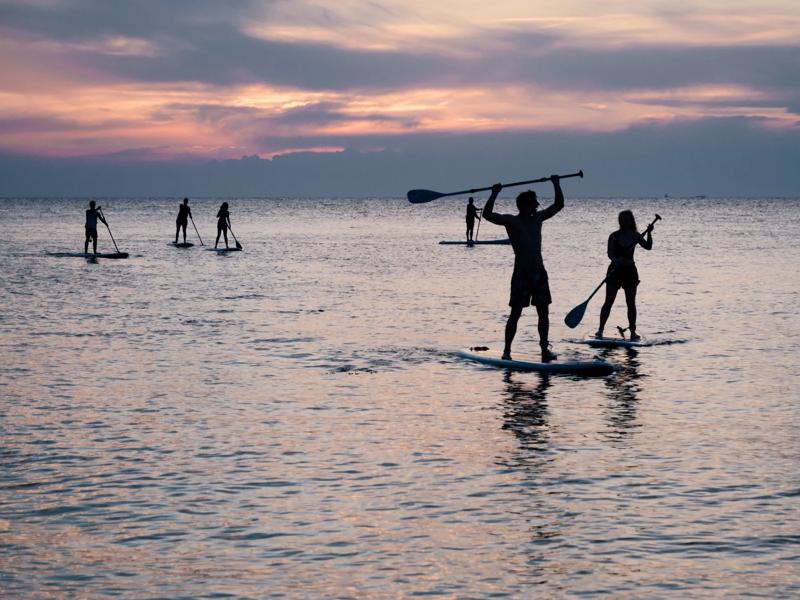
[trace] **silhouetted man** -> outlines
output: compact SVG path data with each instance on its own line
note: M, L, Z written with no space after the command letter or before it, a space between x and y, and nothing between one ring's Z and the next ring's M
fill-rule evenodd
M180 230L183 229L183 242L186 243L186 232L189 218L191 217L191 210L188 205L189 199L184 197L183 204L179 205L179 211L176 222L176 231L175 242L177 245Z
M89 204L90 208L86 210L85 235L85 240L84 253L88 255L88 246L90 239L93 241L93 252L97 255L97 242L98 238L97 227L97 221L98 219L105 224L107 224L100 211L101 207L96 207L96 203L93 199Z
M518 215L499 214L494 212L494 204L503 184L494 184L490 197L484 206L483 217L489 222L505 226L515 254L514 269L511 282L511 291L509 304L511 311L506 325L503 358L511 360L511 346L516 333L518 321L524 308L533 304L536 308L538 316L538 329L542 358L542 362L550 362L557 356L549 350L549 305L551 301L547 272L544 267L541 251L541 231L542 223L556 214L565 206L559 176L553 174L550 178L554 186L555 200L552 205L541 211L536 211L539 205L536 193L531 190L520 193L516 199Z
M469 197L466 213L466 235L468 243L473 241L473 232L476 218L480 219L477 208L474 204L474 198Z

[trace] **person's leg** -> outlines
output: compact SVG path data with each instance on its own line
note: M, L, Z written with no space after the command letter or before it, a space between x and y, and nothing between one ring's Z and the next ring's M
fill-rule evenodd
M88 229L87 231L86 229L85 234L84 254L88 254L88 246L90 239L90 235Z
M216 237L215 244L215 248L217 248L221 233L222 233L222 229L218 227L217 235Z
M187 222L183 222L182 224L183 236L183 242L186 243L187 231L187 227L188 223Z
M96 230L94 231L92 235L93 247L93 251L96 255L97 251L97 247L98 237Z
M637 289L635 285L624 289L627 306L627 311L629 327L630 337L633 340L641 339L636 332L637 311L636 306L636 293Z
M228 243L227 228L224 228L223 231L224 240L225 244L225 247L228 248Z
M538 319L538 324L537 328L539 334L540 346L545 347L549 344L549 306L546 304L537 304L536 307Z
M606 283L606 294L605 301L601 309L600 316L600 321L598 330L595 335L598 337L602 337L605 326L608 319L619 288L608 283Z
M180 228L180 222L178 222L177 221L176 226L175 242L176 244L178 243Z
M536 307L538 319L538 326L539 340L542 356L542 362L550 362L556 359L557 355L550 351L549 346L549 305L545 303L546 304L537 304Z
M523 307L521 306L514 306L512 308L506 324L505 333L505 345L503 354L503 358L510 360L511 358L511 346L517 330L517 325L522 313Z

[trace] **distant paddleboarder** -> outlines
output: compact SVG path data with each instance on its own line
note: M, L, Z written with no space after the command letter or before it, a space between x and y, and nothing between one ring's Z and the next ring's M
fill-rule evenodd
M179 212L176 221L176 231L175 242L177 245L180 230L183 229L183 242L186 243L186 232L189 218L192 216L190 207L188 205L189 201L188 198L184 198L183 203L179 207Z
M637 287L640 282L637 269L634 260L634 252L637 244L648 250L652 249L653 244L652 237L653 224L649 225L644 234L640 234L637 229L635 218L630 210L624 210L618 215L619 229L611 234L608 239L607 253L611 263L608 268L606 282L606 297L600 313L600 322L596 337L603 337L603 332L618 291L621 287L624 291L627 305L630 339L634 341L641 339L636 330L637 311L636 306L636 295Z
M468 200L466 212L466 234L467 242L471 242L474 241L473 236L473 232L476 218L480 219L479 209L474 204L474 200L471 196Z
M523 309L533 304L536 308L538 316L538 329L542 358L542 362L551 362L557 357L549 348L549 306L551 299L547 273L544 266L541 251L541 228L543 222L557 214L564 206L564 199L558 175L551 175L550 180L554 186L555 200L552 205L541 211L536 211L539 205L536 193L530 189L518 195L516 200L518 211L517 215L494 213L494 203L503 185L498 183L494 185L490 196L483 209L483 216L487 221L505 227L515 253L514 269L511 282L511 291L509 304L511 310L506 326L503 359L511 360L511 346L517 330L517 325Z
M93 252L97 255L97 243L98 239L97 224L98 219L105 224L107 224L101 213L101 207L96 206L96 202L93 199L89 204L89 209L86 210L85 233L85 238L84 253L88 255L88 245L91 238L93 245Z
M227 232L230 225L230 216L227 202L223 202L217 214L218 221L217 226L217 234L215 244L215 249L218 246L220 235L224 235L225 247L228 248L228 239Z

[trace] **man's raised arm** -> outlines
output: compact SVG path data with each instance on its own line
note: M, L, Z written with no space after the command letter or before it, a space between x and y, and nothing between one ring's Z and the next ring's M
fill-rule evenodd
M557 175L551 175L550 179L553 183L555 195L554 203L539 213L541 219L544 220L549 219L559 212L564 208L564 199L563 192L560 185L560 177Z
M503 224L502 215L494 212L494 204L497 197L503 186L499 183L492 186L491 195L484 205L481 216L490 222L498 225Z

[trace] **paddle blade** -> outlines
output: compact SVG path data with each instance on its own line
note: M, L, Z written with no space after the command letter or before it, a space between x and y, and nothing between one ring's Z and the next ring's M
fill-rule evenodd
M415 189L409 191L407 194L408 201L412 203L427 203L448 194L445 194L430 190L422 189Z
M588 300L572 309L565 317L564 321L567 326L574 329L581 321L585 313L587 306Z

